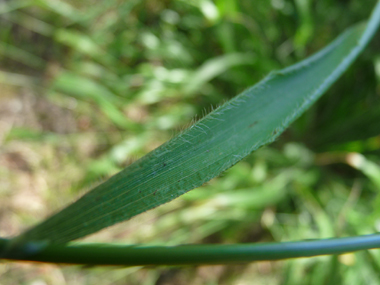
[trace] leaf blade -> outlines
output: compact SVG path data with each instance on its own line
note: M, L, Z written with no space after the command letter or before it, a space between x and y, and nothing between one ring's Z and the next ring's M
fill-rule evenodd
M121 172L88 193L74 203L13 240L12 244L16 245L36 241L42 244L63 243L82 237L114 224L128 219L138 214L167 202L204 183L232 166L255 149L276 139L283 130L323 94L326 89L341 75L361 52L374 34L379 24L380 12L379 1L367 26L360 24L348 30L320 52L301 62L285 69L272 73L260 82L217 109L176 137L134 163Z
M60 263L95 265L151 266L166 265L174 266L216 264L238 264L255 261L274 260L336 254L343 254L360 250L380 248L380 234L369 234L371 235L315 240L308 240L293 242L285 242L244 244L202 245L156 246L130 245L91 243L74 243L66 245L49 245L42 251L29 256L6 256L5 258L12 260L19 260ZM0 239L0 249L7 246L8 240Z

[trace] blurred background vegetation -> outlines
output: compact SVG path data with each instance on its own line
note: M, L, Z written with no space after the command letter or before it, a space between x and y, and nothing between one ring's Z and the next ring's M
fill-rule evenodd
M88 190L169 139L190 123L258 81L271 71L295 63L322 48L349 26L368 17L376 0L275 0L267 1L221 0L144 0L75 1L71 0L2 0L0 4L0 237L13 236L69 203ZM168 204L89 237L84 241L161 244L204 243L235 243L313 239L373 233L380 230L380 79L380 37L377 36L359 59L330 91L272 145L260 149L219 177ZM352 284L380 284L380 251L374 250L352 254L273 262L260 262L247 265L176 268L93 268L23 263L0 263L0 284Z

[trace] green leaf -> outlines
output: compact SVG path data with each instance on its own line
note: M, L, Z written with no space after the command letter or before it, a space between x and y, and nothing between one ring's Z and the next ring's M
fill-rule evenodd
M238 65L244 65L242 64L250 65L254 63L255 59L251 54L230 53L225 55L215 58L209 60L202 65L199 69L195 71L193 75L189 80L184 89L184 93L192 93L200 89L202 85L231 68Z
M136 266L159 265L176 265L223 264L243 263L247 262L267 260L275 260L333 254L339 254L366 249L380 248L380 234L371 234L362 236L291 242L272 243L208 245L151 246L137 245L104 244L98 243L74 243L67 245L49 245L42 251L29 256L6 257L10 259L30 260L32 261L77 264L96 265L115 265ZM26 249L32 252L38 249L38 244L29 243ZM8 245L9 240L0 238L0 251Z
M45 61L37 56L15 46L0 41L0 54L1 56L11 58L11 59L22 63L29 66L36 68L42 68L46 65Z
M73 204L17 237L7 247L12 248L29 243L30 247L24 247L37 251L45 245L67 242L93 233L101 229L131 218L136 215L170 201L190 190L203 184L235 164L257 148L273 141L298 117L328 89L349 66L365 47L376 31L380 20L380 3L379 1L369 22L356 25L345 32L323 50L299 63L285 69L271 73L263 80L220 107L174 138L134 163L85 195ZM12 255L9 251L6 255Z
M123 115L123 114L117 107L119 102L115 94L102 85L91 79L68 71L64 71L55 80L53 86L54 89L71 95L79 99L90 100L94 100L106 116L118 126L122 128L137 130L138 129L135 123Z

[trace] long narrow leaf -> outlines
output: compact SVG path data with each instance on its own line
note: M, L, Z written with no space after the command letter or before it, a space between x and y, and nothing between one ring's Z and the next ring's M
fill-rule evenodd
M369 22L356 25L345 32L323 50L299 63L268 75L265 79L217 109L173 139L153 151L94 189L74 203L13 240L10 244L7 255L12 256L12 248L18 248L22 251L21 245L25 245L24 250L50 244L65 243L90 234L165 203L206 182L218 175L261 146L271 142L325 92L349 66L365 47L376 31L380 20L380 3L379 1ZM33 247L26 247L29 242Z
M44 262L96 265L120 265L131 266L176 265L223 264L240 263L267 260L277 260L291 258L307 257L332 254L341 254L365 249L380 248L380 234L362 236L316 240L310 240L293 242L271 243L240 244L230 245L191 245L169 246L140 246L105 244L90 243L88 244L81 243L68 245L52 245L48 246L42 251L33 255L21 257L21 260L26 260ZM0 239L0 248L5 247L8 241ZM11 259L18 259L17 255L16 257L8 257ZM31 244L29 250L34 250Z

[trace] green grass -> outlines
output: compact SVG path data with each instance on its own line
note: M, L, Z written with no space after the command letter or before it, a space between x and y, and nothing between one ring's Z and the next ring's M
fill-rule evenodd
M51 189L59 189L59 193L38 195L56 209L69 202L80 187L87 187L127 166L134 157L140 157L170 138L172 130L179 128L210 105L217 105L260 79L271 70L286 66L318 50L349 25L366 18L369 13L356 0L345 5L326 2L308 2L306 9L297 2L271 7L270 3L245 6L241 3L215 4L220 16L214 18L205 11L205 6L174 1L168 6L157 7L136 3L96 8L83 14L82 8L58 9L43 4L44 12L14 11L39 19L53 27L53 36L47 36L46 31L36 25L23 25L35 33L44 33L41 43L51 42L49 53L38 45L27 45L28 39L13 38L11 30L2 29L2 42L43 58L47 63L48 81L40 81L37 92L54 105L75 114L74 127L61 128L45 123L50 113L40 107L39 129L34 126L10 128L4 141L4 156L13 163L19 153L34 172L54 164L64 170L44 179ZM131 220L128 224L93 236L92 241L110 241L115 239L128 244L148 242L162 245L184 243L231 243L265 241L283 241L374 233L377 217L376 180L376 171L364 169L376 169L379 145L376 119L378 106L375 39L374 44L320 102L302 117L269 148L260 149L217 179L164 206ZM297 284L311 280L322 283L332 276L341 282L352 279L376 283L377 254L371 251L370 255L360 254L339 258L290 261L279 267L270 266L270 272L281 274L277 282ZM3 57L8 83L31 86L29 79L45 72L14 58ZM44 158L42 163L29 159L24 145L38 155L40 147L48 147L55 155ZM28 215L18 210L23 225L33 225L46 214ZM369 167L356 163L348 152L362 152ZM1 173L8 185L16 175L5 165ZM165 271L151 272L145 281L162 279ZM11 202L14 194L4 188L3 196ZM84 34L82 46L74 38ZM2 236L19 233L21 229L11 232L2 232ZM237 270L242 277L249 266ZM265 274L257 268L252 270L264 278ZM13 15L13 19L24 19L29 17ZM243 198L249 194L254 196L251 201ZM177 213L170 215L164 214L175 209ZM249 56L249 62L238 60ZM201 76L207 70L210 77ZM61 10L63 15L51 14ZM288 174L285 181L281 173ZM189 88L191 81L196 88ZM12 148L16 141L20 146ZM272 16L276 21L267 21Z

